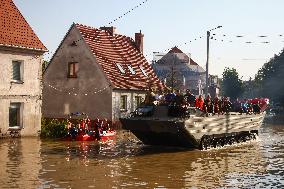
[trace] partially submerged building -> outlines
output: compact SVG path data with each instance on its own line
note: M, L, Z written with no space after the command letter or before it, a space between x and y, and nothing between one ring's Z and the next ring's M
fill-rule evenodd
M135 33L135 40L129 37L117 34L114 27L107 27L95 28L79 24L73 24L62 41L45 71L44 76L43 101L43 116L49 118L66 118L68 114L75 112L85 112L91 119L100 118L106 118L110 120L118 120L119 117L123 117L134 110L142 102L149 87L159 88L163 88L163 84L159 80L154 71L143 55L143 33Z
M173 47L169 52L165 54L161 53L154 53L154 60L152 65L156 73L160 80L164 82L168 87L176 89L183 91L189 89L196 95L203 94L206 79L205 70L200 66L192 59L190 54L186 54L182 52L179 48Z
M217 97L215 96L219 97L220 96L221 84L221 79L217 77L219 76L215 75L209 75L208 86L208 92L211 96L212 97Z
M0 134L7 133L8 130L12 128L17 128L21 130L21 136L35 136L41 128L41 115L42 93L42 66L42 56L47 50L27 22L15 5L12 0L0 0L0 58L1 62L0 77Z

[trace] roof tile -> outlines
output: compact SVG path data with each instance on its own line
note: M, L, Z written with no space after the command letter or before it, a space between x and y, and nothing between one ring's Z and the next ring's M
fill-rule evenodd
M0 45L7 46L19 47L23 48L40 50L45 51L47 51L46 47L45 47L34 32L20 12L13 2L12 0L0 0Z
M175 46L176 47L174 47L167 53L183 53L184 54L179 48ZM198 63L197 63L192 59L190 57L190 63L189 61L190 65L198 65Z
M108 78L114 86L116 88L122 89L145 90L150 86L158 88L164 88L163 83L159 80L154 71L143 55L139 52L135 46L133 39L129 37L121 35L116 34L112 35L104 30L94 28L86 26L80 24L76 24L76 26L79 30L85 41L89 46L91 50L96 57L97 63L101 66ZM124 69L125 73L121 73L119 69L116 64L119 63ZM128 67L129 64L134 70L135 74L131 73ZM144 69L148 76L144 75L140 68L140 65Z

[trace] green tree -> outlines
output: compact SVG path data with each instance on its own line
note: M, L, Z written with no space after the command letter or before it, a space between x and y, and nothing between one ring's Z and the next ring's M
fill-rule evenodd
M222 95L225 96L235 99L241 96L244 90L242 81L241 80L238 73L235 68L230 68L226 67L222 75L223 76L221 84L222 91Z
M277 55L276 55L272 58L266 63L263 66L258 72L256 75L255 80L255 91L257 91L258 95L263 97L267 97L276 102L280 103L284 105L284 53L284 49Z
M43 74L46 68L49 63L48 61L44 60L43 59L42 68L42 74Z

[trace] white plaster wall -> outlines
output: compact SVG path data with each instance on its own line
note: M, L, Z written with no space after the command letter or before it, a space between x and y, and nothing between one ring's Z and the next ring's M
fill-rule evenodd
M146 93L145 91L140 91L122 90L114 90L112 94L112 116L114 121L116 121L120 118L122 118L128 116L130 112L132 112L137 108L135 104L135 96L139 96L142 98L142 102L144 101ZM128 96L127 97L127 111L121 111L120 108L120 97L124 95Z
M42 56L38 57L36 55L32 54L28 54L19 52L15 52L0 50L0 61L1 65L0 74L0 95L33 95L33 96L42 94L41 93L41 72ZM23 79L24 83L22 84L11 83L12 73L12 61L14 60L18 60L23 61L24 70L23 73Z
M10 103L9 100L4 99L0 99L0 130L2 134L6 133L8 128L9 122L8 112L7 107L8 108Z
M18 102L23 104L22 115L23 119L22 124L23 128L21 132L21 136L36 136L41 127L41 106L42 102L41 98L42 84L41 85L42 71L41 67L42 61L42 56L29 51L8 49L0 49L0 61L1 65L0 74L0 124L1 132L5 133L9 127L9 107L11 102ZM23 82L25 83L20 84L11 82L12 74L12 60L18 60L23 62Z

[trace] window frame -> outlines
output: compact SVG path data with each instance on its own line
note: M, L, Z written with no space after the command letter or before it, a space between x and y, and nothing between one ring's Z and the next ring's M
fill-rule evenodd
M144 69L144 68L141 64L139 67L142 73L145 77L148 77L148 75Z
M76 78L79 76L77 75L78 69L78 62L69 62L68 65L68 70L67 77L70 78ZM71 73L71 65L74 65L72 66L73 68L72 76L70 73ZM76 68L76 64L77 66L77 71Z
M132 66L131 65L127 65L128 69L133 76L134 74L135 76L136 72Z
M128 100L127 95L121 95L120 98L120 111L127 111L127 98Z
M116 65L119 70L121 74L125 74L126 72L122 65L120 63L116 63Z
M11 127L15 127L17 126L21 128L23 128L23 103L19 102L10 102L9 109L9 128ZM17 119L16 117L17 121L16 119L17 124L15 125L11 125L11 109L17 109L17 114L16 112Z
M22 60L12 60L12 72L11 83L15 83L22 84L24 83L24 61ZM14 79L14 68L13 64L15 63L19 63L19 79Z
M135 101L135 104L136 108L140 106L142 103L142 96L137 95L137 96L134 97ZM139 105L138 103L139 101Z

